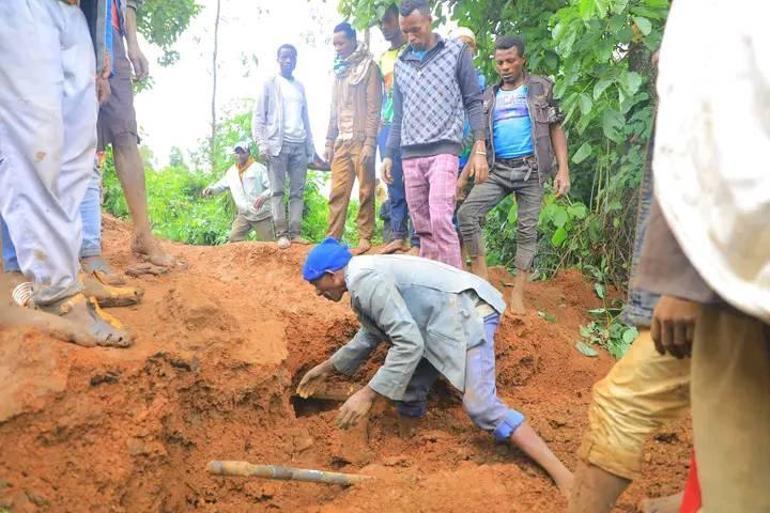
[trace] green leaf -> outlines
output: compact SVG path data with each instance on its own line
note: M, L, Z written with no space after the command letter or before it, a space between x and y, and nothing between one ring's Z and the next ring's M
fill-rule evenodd
M629 95L634 95L639 89L642 83L642 78L640 74L632 71L624 74L624 84L625 88Z
M562 207L558 207L554 210L552 220L554 225L558 228L564 227L569 219L568 213L566 209Z
M573 163L578 164L582 162L592 154L593 150L592 145L588 142L584 142L580 147L575 153L572 158Z
M622 337L623 341L627 344L632 344L639 334L637 328L631 327L624 330Z
M567 230L563 227L559 227L554 233L551 239L551 244L555 247L560 247L566 240L568 235Z
M593 102L591 98L588 94L584 93L580 93L578 100L579 105L581 113L584 115L588 114L593 106Z
M587 344L583 341L579 341L574 345L578 351L585 356L590 357L598 357L598 352L593 348Z
M612 83L612 79L601 79L595 84L593 92L593 97L596 101L601 95Z
M594 290L596 294L600 299L604 299L605 297L605 289L603 284L599 283L595 283L594 288Z
M633 20L636 25L641 33L645 36L649 35L652 29L652 24L647 18L640 16L633 16Z
M605 137L619 143L623 141L623 135L621 130L625 122L624 116L616 110L610 108L605 111L602 118L602 126Z
M584 204L580 203L576 203L569 206L567 210L570 216L573 218L581 220L587 218L588 209Z
M590 309L589 308L588 313L595 316L603 316L608 313L606 308L597 308L595 309Z
M593 16L595 12L596 4L596 0L580 0L579 5L579 15L583 20L587 20Z
M592 333L591 325L582 325L579 330L581 336L585 338L591 337Z
M512 224L517 222L518 216L518 210L517 203L514 201L509 210L507 218L508 222Z

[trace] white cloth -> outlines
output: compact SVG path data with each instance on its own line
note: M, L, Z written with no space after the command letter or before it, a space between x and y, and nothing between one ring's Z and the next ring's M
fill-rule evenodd
M304 143L306 139L306 133L303 116L303 109L305 104L304 93L303 91L295 80L288 80L282 76L278 76L277 80L283 100L282 104L283 114L283 121L284 139L289 142L300 143Z
M743 312L770 322L770 171L767 160L770 150L770 30L766 28L767 8L764 2L725 0L678 0L672 4L660 53L658 88L660 100L657 122L654 161L655 190L663 213L684 252L707 283L725 300Z
M94 50L84 15L78 7L52 0L0 1L0 152L0 213L8 226L22 272L33 282L34 301L39 304L47 304L77 293L81 288L77 278L78 258L82 236L82 227L79 207L90 182L96 147L96 126L98 107L95 92L95 63Z
M272 216L269 199L270 195L269 181L266 167L260 163L255 161L243 172L242 179L236 164L232 165L220 180L209 187L213 193L217 194L229 189L238 212L249 221L260 221ZM254 209L254 203L260 195L265 201L259 210Z

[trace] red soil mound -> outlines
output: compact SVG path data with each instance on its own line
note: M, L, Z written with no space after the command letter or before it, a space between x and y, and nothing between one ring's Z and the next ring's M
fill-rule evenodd
M299 247L283 252L268 244L243 243L221 247L173 247L188 263L188 270L131 281L146 290L144 302L136 308L111 310L136 334L136 345L128 350L76 347L28 331L0 329L0 506L15 512L182 512L302 511L325 512L558 512L566 505L544 473L516 451L495 443L467 419L454 392L441 382L433 392L430 411L411 440L399 439L393 407L384 402L376 404L367 431L339 432L333 425L336 404L292 399L292 392L303 371L325 358L354 332L357 322L347 306L320 299L300 279L299 266L307 249ZM499 393L508 403L523 411L555 452L573 469L593 383L605 374L613 361L607 355L589 359L574 350L580 324L587 322L585 310L599 305L579 273L567 271L551 282L533 283L527 298L537 311L520 320L506 317L496 338ZM632 487L616 511L630 512L642 494L660 495L677 491L685 478L690 432L682 426L675 426L651 442L643 479ZM302 483L211 477L205 470L210 459L240 459L255 462L368 473L379 478L351 488ZM105 238L108 259L117 267L130 263L127 227L107 219ZM363 384L383 356L382 350L354 379ZM492 281L502 289L511 277L495 268Z

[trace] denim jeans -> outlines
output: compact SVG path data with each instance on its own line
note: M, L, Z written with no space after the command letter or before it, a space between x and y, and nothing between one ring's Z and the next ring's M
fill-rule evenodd
M484 317L485 341L481 344L469 349L466 354L465 387L463 398L463 407L473 422L482 429L491 433L497 441L506 441L524 421L523 414L506 406L497 396L496 387L494 336L499 324L500 317L497 313ZM403 400L396 403L400 414L409 417L422 417L426 411L427 395L439 372L424 357L418 365L409 383Z
M392 178L393 180L391 184L387 184L389 209L390 229L391 240L411 238L411 246L419 247L419 239L410 225L409 212L406 200L403 167L400 154L393 155ZM378 146L381 155L384 155L390 131L390 125L384 125L380 131L378 137Z
M488 212L510 193L515 194L518 210L515 266L519 269L526 271L530 270L537 250L537 225L543 197L543 187L540 182L534 158L528 161L517 159L516 163L510 166L501 160L495 163L486 181L475 185L458 211L459 230L470 257L476 257L483 250L481 238L481 224Z
M79 256L82 258L101 255L101 175L98 169L94 167L86 194L80 206L80 213L82 221L82 228L83 238L81 243ZM7 224L0 219L0 223L2 230L2 254L3 268L5 272L17 272L21 270L18 262L14 245L11 239Z
M268 174L271 190L271 207L277 238L284 237L294 238L300 236L304 203L304 192L306 181L308 162L307 150L304 143L292 143L284 141L280 154L276 157L270 157L268 169ZM285 184L287 176L289 183L288 222L284 204Z
M625 322L638 326L647 327L651 326L652 314L660 296L633 285L636 274L653 201L652 150L654 143L654 133L648 144L647 161L640 187L637 216L631 266L627 301L623 308L622 317Z

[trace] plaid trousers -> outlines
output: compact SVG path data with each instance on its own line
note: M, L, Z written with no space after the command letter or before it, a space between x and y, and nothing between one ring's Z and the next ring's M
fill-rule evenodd
M404 159L403 164L406 198L416 233L420 240L420 256L445 263L462 269L461 253L458 236L452 220L455 208L458 165L458 157L449 153L433 156Z

